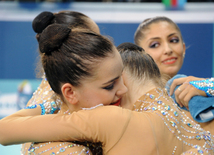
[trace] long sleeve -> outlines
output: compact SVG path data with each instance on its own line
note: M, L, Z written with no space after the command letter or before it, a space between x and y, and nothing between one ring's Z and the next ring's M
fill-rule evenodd
M0 121L0 142L4 145L28 142L59 141L86 140L96 142L103 142L103 146L104 145L108 144L107 149L111 148L121 137L129 121L131 111L121 109L121 108L111 106L107 107L99 107L95 109L91 110L84 110L74 113L70 115L63 115L55 114L51 115L35 116L28 116L20 117L19 115L11 117L7 117L1 120ZM52 136L54 132L55 136Z
M214 78L209 78L209 79L194 81L193 81L188 82L196 88L205 92L208 97L214 96Z

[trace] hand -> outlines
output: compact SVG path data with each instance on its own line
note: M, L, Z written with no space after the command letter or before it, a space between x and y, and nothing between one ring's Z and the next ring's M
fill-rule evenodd
M175 95L175 99L176 101L180 106L181 107L185 106L188 110L188 104L190 100L193 96L206 96L206 93L203 91L199 90L193 86L189 84L190 81L203 80L206 78L201 78L190 76L187 77L175 79L172 83L170 87L170 95L174 94L173 93L173 91ZM177 86L180 85L179 88L174 92L174 91L175 87Z

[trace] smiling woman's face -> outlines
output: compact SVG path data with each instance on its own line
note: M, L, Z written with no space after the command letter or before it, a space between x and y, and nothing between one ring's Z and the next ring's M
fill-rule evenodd
M144 31L144 38L141 40L140 45L147 53L151 55L154 60L159 68L161 73L169 76L172 77L178 73L182 66L185 53L185 45L183 42L180 32L176 29L174 25L165 21L161 21L157 23L152 23L147 30Z

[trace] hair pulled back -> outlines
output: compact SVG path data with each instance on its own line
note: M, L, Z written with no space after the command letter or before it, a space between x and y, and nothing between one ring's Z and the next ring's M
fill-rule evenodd
M66 25L70 28L81 29L86 29L91 30L97 32L99 32L99 29L97 25L87 16L79 12L73 11L62 11L55 13L54 13L46 11L42 12L38 15L35 18L32 23L32 26L33 30L37 33L36 37L38 41L39 34L48 26L52 24L62 24ZM37 76L40 77L44 75L44 70L41 64L41 58L40 58L37 65L36 70L38 71Z
M163 84L161 80L161 75L158 67L151 56L144 51L144 49L132 43L127 42L119 45L117 48L122 58L124 66L124 70L128 70L128 71L134 79L134 80L138 79L140 81L145 82L142 80L152 80L159 86L163 87Z
M169 23L173 25L174 25L174 26L180 34L182 39L183 40L181 32L179 28L175 22L174 22L170 19L166 17L162 16L157 16L157 17L145 19L138 27L136 31L134 36L134 40L135 44L140 45L141 41L144 37L145 36L144 34L145 30L149 29L149 27L151 24L160 22L164 21Z
M91 29L89 24L88 21L89 17L79 12L71 11L61 11L57 13L47 12L49 11L46 11L42 12L38 15L35 18L32 23L33 30L37 33L41 33L48 25L56 23L57 24L65 24L70 28L78 27L79 28L87 29Z
M44 20L54 20L52 14L45 12L42 15L37 16L33 22L33 28L36 33L37 31L37 40L39 44L39 48L41 53L42 64L48 81L51 87L56 94L62 95L61 90L61 84L65 83L69 83L75 86L81 86L81 80L94 75L93 72L96 68L97 64L111 53L113 53L113 44L106 38L100 35L88 30L81 30L72 31L68 24L59 24Z

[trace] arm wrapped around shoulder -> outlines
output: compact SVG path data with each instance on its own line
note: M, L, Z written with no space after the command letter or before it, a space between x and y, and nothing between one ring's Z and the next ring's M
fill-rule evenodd
M17 114L12 117L7 117L0 121L0 144L5 145L18 144L26 142L34 142L57 141L65 141L82 140L86 140L94 142L103 142L103 146L108 140L108 144L115 144L122 135L125 128L129 122L131 114L131 111L122 109L118 107L112 106L107 106L103 107L98 107L94 109L90 110L82 110L78 112L75 112L70 115L66 115L54 114L50 115L30 116L25 116ZM110 149L110 146L106 147Z

